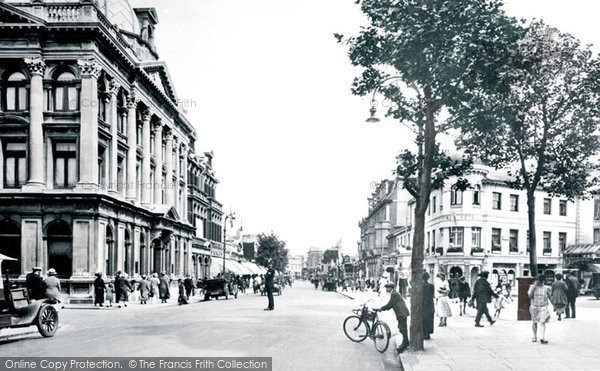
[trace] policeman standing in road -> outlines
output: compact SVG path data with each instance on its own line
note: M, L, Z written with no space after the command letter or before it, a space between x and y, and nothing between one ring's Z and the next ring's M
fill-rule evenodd
M269 262L267 272L265 276L265 289L267 293L268 299L268 307L264 309L267 310L274 310L274 300L273 296L274 286L274 281L275 269L274 271L272 262Z

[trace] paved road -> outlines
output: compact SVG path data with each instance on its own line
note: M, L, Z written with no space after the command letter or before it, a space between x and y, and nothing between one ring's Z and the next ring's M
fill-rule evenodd
M216 356L264 356L273 357L274 370L395 370L392 344L386 356L377 352L370 341L359 344L349 342L342 330L342 321L357 303L337 293L317 291L306 283L297 281L293 288L286 288L281 297L275 296L276 311L264 311L267 299L258 295L242 295L237 300L200 302L196 298L191 305L161 307L159 303L150 308L132 308L113 310L65 310L61 311L62 327L54 338L44 339L37 334L18 337L8 341L0 342L0 355L5 356Z

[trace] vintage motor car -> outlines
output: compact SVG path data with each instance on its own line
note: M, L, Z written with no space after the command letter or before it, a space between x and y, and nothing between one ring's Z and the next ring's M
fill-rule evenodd
M0 255L0 330L6 328L15 328L33 326L37 326L38 330L43 337L50 337L54 336L59 326L59 313L55 306L59 302L53 299L30 300L27 289L14 287L10 281L8 276L8 272L3 272L2 267L2 261L17 260L1 254Z
M210 299L211 297L217 299L222 296L224 296L226 300L229 299L229 289L227 280L223 278L217 278L213 279L204 280L202 284L204 292L204 300L206 301Z

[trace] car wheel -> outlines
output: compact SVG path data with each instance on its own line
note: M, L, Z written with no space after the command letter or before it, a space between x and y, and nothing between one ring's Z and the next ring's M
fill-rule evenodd
M40 308L36 321L36 324L40 333L44 337L52 337L56 332L58 328L59 324L59 319L57 310L53 306L49 305L45 305Z

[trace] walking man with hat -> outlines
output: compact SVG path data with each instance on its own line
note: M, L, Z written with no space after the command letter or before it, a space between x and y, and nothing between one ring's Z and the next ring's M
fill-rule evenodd
M45 286L43 278L40 275L41 271L41 267L32 267L32 272L26 275L26 287L28 291L29 298L33 300L39 300L45 298Z
M475 318L475 327L483 327L480 323L481 318L484 314L491 325L493 325L495 322L490 315L488 309L487 304L491 302L491 298L493 297L497 298L498 296L492 289L487 279L489 276L489 271L482 271L479 276L481 277L475 282L473 289L473 296L471 302L476 299L477 310L477 314Z
M380 308L373 310L378 311L385 311L391 309L395 312L398 323L399 332L402 334L403 338L402 344L397 348L398 353L402 353L409 345L407 321L407 317L409 316L409 311L402 296L398 292L395 288L394 283L386 283L385 286L387 293L391 293L389 302L385 305Z

